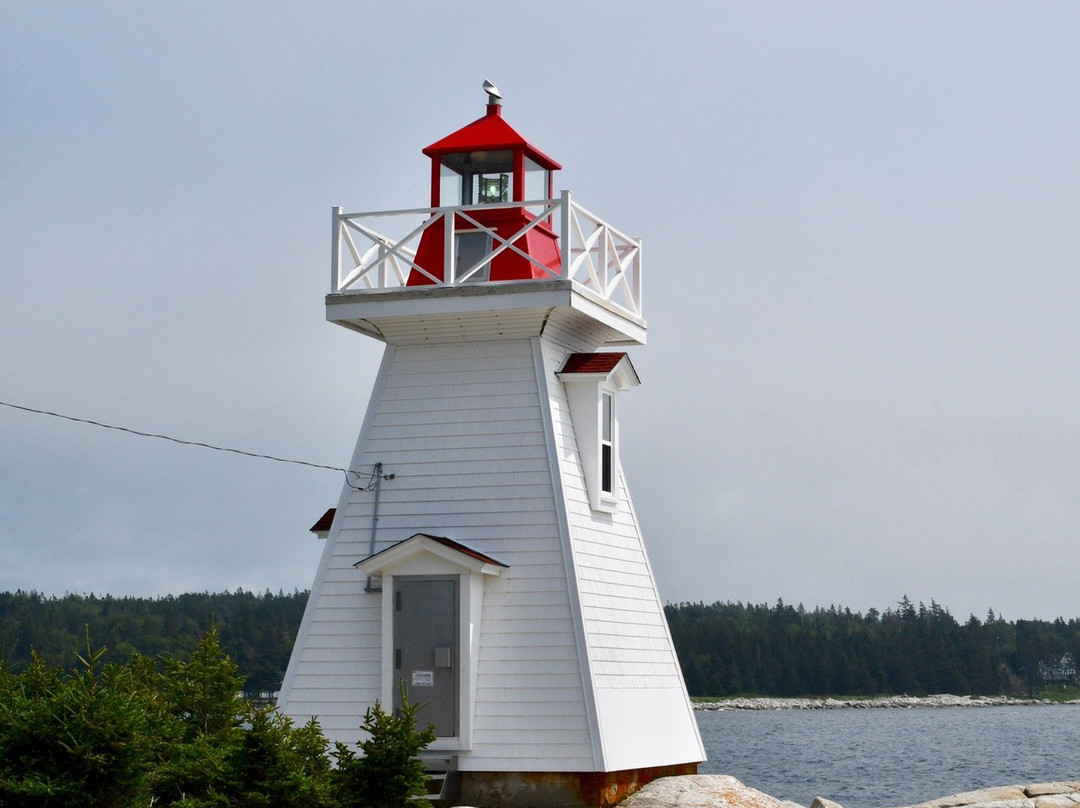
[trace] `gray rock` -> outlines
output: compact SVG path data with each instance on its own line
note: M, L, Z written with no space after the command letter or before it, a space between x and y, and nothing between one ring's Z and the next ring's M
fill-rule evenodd
M803 808L794 802L780 800L744 785L734 777L723 775L689 775L661 778L653 781L620 804L619 808ZM1004 786L960 793L919 804L909 808L1080 808L1080 781L1056 781L1025 786ZM809 808L843 808L837 802L816 796Z
M798 710L896 708L902 709L944 707L973 707L1029 704L1050 704L1046 700L1025 699L1002 696L957 696L949 694L937 694L923 697L899 696L839 700L831 698L781 698L772 697L754 698L737 698L712 702L696 702L694 708L700 710Z
M1023 789L1027 796L1032 798L1044 796L1077 793L1080 789L1080 782L1076 781L1061 781L1028 785Z
M657 778L622 802L619 808L722 808L783 808L784 803L773 797L744 785L734 777L723 775L687 775Z
M1059 793L1033 797L1035 808L1075 808L1080 802L1080 794L1074 793Z
M985 805L1016 802L1025 803L1028 807L1033 806L1023 788L1019 786L1002 786L951 795L920 804L918 808L957 808L961 806ZM1002 805L998 808L1006 808Z
M964 807L967 808L1036 808L1034 800L1025 797L1021 799L1008 799L986 802L977 802Z

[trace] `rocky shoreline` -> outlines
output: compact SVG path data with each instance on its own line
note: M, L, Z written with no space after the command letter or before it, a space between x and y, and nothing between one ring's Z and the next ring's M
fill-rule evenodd
M619 808L803 808L795 803L782 801L744 785L734 777L723 775L689 775L678 777L666 777L655 780L619 804ZM925 802L908 808L1077 808L1080 804L1080 781L1062 781L1022 786L1005 786L962 793ZM817 796L809 808L843 808L838 803Z
M896 709L954 707L976 707L1026 705L1047 705L1051 704L1080 705L1080 701L1058 702L1036 699L1026 699L1003 696L958 696L946 694L939 694L922 697L895 696L859 699L809 698L736 698L717 701L693 703L694 709L703 711L748 710L818 710L841 709Z
M805 808L796 802L784 801L745 785L734 777L727 775L685 775L663 777L653 780L619 803L615 808ZM1011 785L964 792L901 808L1080 808L1080 780L1064 780L1027 785ZM837 802L818 796L810 804L809 808L845 808Z

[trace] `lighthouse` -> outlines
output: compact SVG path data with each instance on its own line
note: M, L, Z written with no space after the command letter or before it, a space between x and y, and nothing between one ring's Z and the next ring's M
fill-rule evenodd
M334 208L330 291L326 298L327 319L387 345L337 506L314 529L326 542L279 698L279 709L299 723L316 716L330 740L356 743L365 711L376 703L422 702L419 722L434 724L436 737L427 753L445 758L463 803L488 806L607 806L658 775L694 773L704 753L620 460L620 432L639 427L620 420L620 400L640 384L626 347L644 345L642 244L580 205L567 190L555 195L554 175L562 167L507 124L497 89L488 82L485 115L422 150L431 163L430 204L415 209L353 213Z

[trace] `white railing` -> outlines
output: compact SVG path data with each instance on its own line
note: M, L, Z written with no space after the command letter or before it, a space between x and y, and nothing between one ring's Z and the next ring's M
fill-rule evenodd
M571 279L638 317L642 316L642 240L631 238L571 200L570 191L563 191L559 198L521 202L354 213L343 213L340 207L333 208L331 293L375 291L406 286L410 273L416 272L431 284L445 286L474 284L494 258L508 250L524 258L540 269L541 278ZM533 228L547 225L549 218L554 223L562 262L553 270L514 245ZM479 230L491 235L492 251L471 266L457 266L455 232L461 221L472 231ZM525 208L535 217L511 235L502 236L473 217L477 211L503 208ZM437 224L443 228L443 270L441 278L416 263L416 252L424 232ZM404 235L389 236L379 232L386 227Z

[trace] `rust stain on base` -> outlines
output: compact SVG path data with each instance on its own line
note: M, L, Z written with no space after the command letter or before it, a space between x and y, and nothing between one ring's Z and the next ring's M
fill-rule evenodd
M610 808L656 778L665 776L697 774L698 763L688 763L668 766L652 767L610 772L460 772L461 799L465 804L485 806L485 808Z

